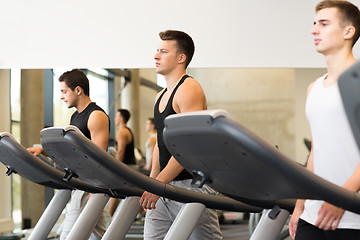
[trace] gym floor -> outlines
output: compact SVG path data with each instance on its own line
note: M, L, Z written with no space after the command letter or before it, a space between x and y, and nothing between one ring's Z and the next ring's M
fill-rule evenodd
M249 221L246 220L242 221L237 221L232 223L220 224L223 235L223 240L249 240L250 236L249 231L248 222ZM143 240L143 223L140 221L134 223L125 238L125 240ZM49 238L52 240L60 240L57 238ZM284 240L292 240L290 239L292 238L288 237Z
M248 222L246 221L242 221L240 222L223 224L222 223L221 228L223 235L223 240L248 240L250 237L248 226ZM126 240L142 240L143 225L141 224L133 224L133 225L130 230L125 239Z
M250 235L247 221L244 221L244 222L228 224L223 224L222 223L221 228L223 235L223 239L226 240L248 240L250 237Z
M242 221L238 221L226 223L220 225L223 235L223 240L249 240L250 238L249 227L247 219ZM126 240L142 240L143 229L143 225L141 221L137 223L135 222L132 226L130 230L125 239ZM290 239L292 238L288 237L284 239L287 240L292 240Z

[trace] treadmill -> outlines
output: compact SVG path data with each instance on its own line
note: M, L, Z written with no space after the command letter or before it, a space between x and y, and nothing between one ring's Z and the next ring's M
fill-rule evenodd
M172 115L165 119L164 139L169 150L182 165L186 169L193 174L196 180L194 185L200 186L206 183L218 191L235 199L254 205L259 201L289 199L313 199L324 200L332 204L356 213L360 213L360 195L342 188L316 175L283 154L277 149L232 119L226 111L218 110L203 111Z
M11 134L2 132L0 135L0 160L6 167L8 169L6 173L9 176L16 173L29 180L44 186L50 187L58 190L52 199L36 225L30 235L28 239L46 239L69 200L71 196L71 190L77 189L94 193L94 199L109 193L106 189L96 188L77 179L73 179L67 182L63 181L63 174L60 170L56 169L47 163L36 157L17 142Z
M359 61L340 76L338 82L340 92L343 102L346 113L356 141L360 150L360 61Z
M263 207L255 207L227 197L221 196L210 195L179 188L160 182L145 175L122 163L109 154L82 135L76 127L71 126L63 128L59 127L46 128L41 131L41 141L45 150L57 164L63 167L83 181L98 187L102 187L119 188L121 185L126 186L134 185L140 188L158 195L164 197L177 201L187 203L177 217L165 238L165 239L178 240L188 239L199 218L206 207L217 209L244 212L259 212L263 210ZM271 216L259 225L266 233L267 239L276 239L288 217L288 211L282 211L277 209L268 214ZM294 201L280 201L277 203L291 209L293 208ZM263 201L269 206L273 207L277 204L273 201ZM262 235L254 234L251 239L263 239Z
M264 201L279 201L301 199L312 199L323 200L347 210L360 214L360 194L346 190L312 173L301 165L284 155L277 149L232 119L230 113L220 110L194 112L172 115L165 119L164 137L166 145L173 156L185 169L193 174L193 186L200 187L204 184L208 184L214 189L231 198L256 206L264 206ZM262 236L267 240L266 234Z
M119 198L124 198L127 196L140 196L143 191L137 188L131 189L126 189L121 192L114 192L107 189L92 186L76 178L65 178L64 173L45 162L32 154L26 149L18 143L12 135L8 133L0 133L0 160L8 169L6 173L9 176L16 173L26 178L31 181L51 188L58 189L30 235L28 239L46 239L51 230L71 197L71 191L75 189L82 190L88 192L93 193L75 225L73 238L70 234L67 239L87 239L91 233L96 222L108 200L109 196ZM130 227L133 220L128 218L123 218L118 224ZM108 234L116 234L116 228L112 231L108 231Z

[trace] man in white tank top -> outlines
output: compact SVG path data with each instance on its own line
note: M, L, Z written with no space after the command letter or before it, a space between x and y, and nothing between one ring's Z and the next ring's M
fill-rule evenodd
M360 35L360 13L358 8L347 1L331 0L324 0L316 5L316 16L311 33L314 37L314 42L316 50L325 56L327 64L327 73L309 85L306 106L306 114L310 125L312 137L312 148L309 156L307 168L319 176L344 188L356 192L360 191L360 152L357 146L345 113L337 83L340 74L357 62L352 53L352 49ZM360 239L360 215L349 212L325 202L312 200L298 200L289 224L291 238L299 240L306 239Z
M157 132L155 127L154 118L148 118L146 122L146 130L149 134L149 137L145 144L146 154L146 163L144 167L143 168L150 171L152 166L152 160L153 150L155 146L157 138Z

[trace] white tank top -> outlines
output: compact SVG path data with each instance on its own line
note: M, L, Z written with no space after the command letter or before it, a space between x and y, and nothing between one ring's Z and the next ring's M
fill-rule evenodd
M337 83L328 88L324 88L324 80L327 75L325 75L316 80L307 98L306 105L306 114L310 125L312 137L313 151L314 173L327 180L337 185L341 186L351 177L360 161L360 152L354 138L351 128L347 119ZM319 209L324 201L310 200L306 200L304 212L301 216L302 219L314 225L317 219ZM360 229L360 215L346 211L338 227L343 228Z

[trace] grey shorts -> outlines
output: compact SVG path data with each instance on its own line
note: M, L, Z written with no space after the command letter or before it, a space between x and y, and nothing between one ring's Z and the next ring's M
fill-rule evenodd
M144 229L144 240L158 240L163 239L170 228L180 210L185 204L161 197L160 197L156 204L156 208L152 210L148 210L146 213ZM217 215L216 210L210 209L205 209L204 213L200 218L197 225L191 235L189 239L194 240L215 240L222 239L222 235L221 233ZM201 188L195 188L191 187L191 180L183 180L181 181L174 181L170 182L171 185L182 188L188 189L194 191L215 195L217 193L207 185L205 185Z

